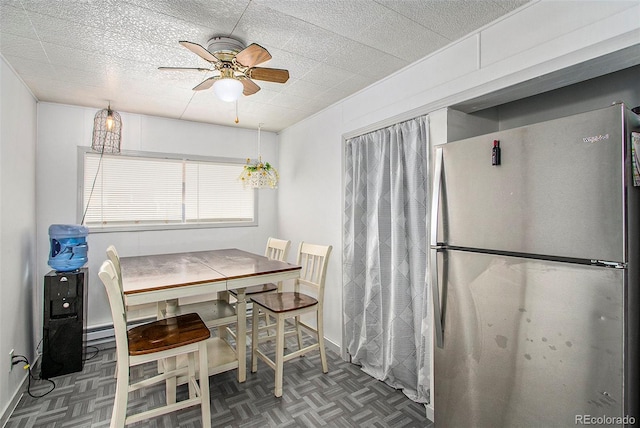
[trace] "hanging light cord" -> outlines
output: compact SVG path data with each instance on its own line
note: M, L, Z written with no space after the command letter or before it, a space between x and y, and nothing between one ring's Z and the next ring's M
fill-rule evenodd
M81 225L84 225L85 219L90 203L95 187L97 179L101 167L102 159L103 161L104 149L105 145L103 144L96 173L94 177L90 193L85 208L82 218Z

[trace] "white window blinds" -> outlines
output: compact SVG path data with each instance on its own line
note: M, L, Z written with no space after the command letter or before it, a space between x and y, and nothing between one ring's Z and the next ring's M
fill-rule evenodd
M244 165L222 164L199 162L185 163L185 221L192 222L244 221L253 219L253 191L243 189L238 179ZM252 197L247 199L247 193Z
M244 164L230 162L172 159L118 155L102 155L88 151L84 156L84 183L83 192L84 224L92 228L102 228L159 225L245 223L254 223L255 199L253 190L244 188L238 179Z

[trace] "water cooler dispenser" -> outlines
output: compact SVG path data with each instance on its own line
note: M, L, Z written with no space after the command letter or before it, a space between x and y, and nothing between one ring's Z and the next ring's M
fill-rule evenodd
M85 357L87 293L88 269L82 267L87 261L87 247L86 238L88 231L84 226L72 225L52 225L49 230L51 249L49 257L49 265L54 269L44 276L43 347L41 377L46 379L82 370Z

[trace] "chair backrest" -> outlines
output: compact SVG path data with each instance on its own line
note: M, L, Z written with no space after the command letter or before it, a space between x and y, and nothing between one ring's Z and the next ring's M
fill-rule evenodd
M290 247L292 241L274 238L270 237L268 240L266 249L265 256L271 259L282 261L286 261Z
M121 290L123 290L121 275L121 270L120 259L117 251L114 245L108 245L110 246L106 249L106 253L109 259L112 263L116 271L118 278L118 282Z
M315 288L317 292L317 300L323 303L324 293L324 288L326 277L326 273L329 257L333 246L324 246L300 242L297 258L297 264L301 266L300 276L296 281L294 290L298 291L301 284Z
M128 358L127 320L123 294L120 285L119 276L113 263L111 260L105 260L100 269L98 275L105 287L109 301L112 315L116 340L117 353L117 357L121 362L120 358Z

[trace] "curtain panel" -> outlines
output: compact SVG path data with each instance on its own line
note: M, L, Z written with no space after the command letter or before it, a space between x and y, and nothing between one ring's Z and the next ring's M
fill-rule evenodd
M430 378L429 297L427 281L428 232L427 228L429 164L428 117L424 116L347 140L345 147L345 208L343 238L343 270L344 334L346 349L353 363L360 365L366 373L404 392L408 397L417 402L428 403Z

